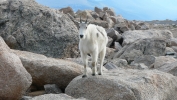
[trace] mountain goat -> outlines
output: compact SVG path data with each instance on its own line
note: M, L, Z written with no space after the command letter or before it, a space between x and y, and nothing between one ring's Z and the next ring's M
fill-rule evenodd
M79 29L79 35L80 39L79 44L79 48L81 55L82 60L84 64L84 75L81 77L87 77L87 71L86 67L88 67L88 64L87 55L90 54L92 58L92 75L94 76L96 75L96 71L97 67L96 68L98 57L99 55L100 59L100 67L98 71L98 75L102 75L102 70L103 62L105 57L106 51L106 47L108 40L107 34L104 28L100 26L97 26L93 24L89 24L87 21L88 17L84 23L83 21L82 23L81 18L80 16Z

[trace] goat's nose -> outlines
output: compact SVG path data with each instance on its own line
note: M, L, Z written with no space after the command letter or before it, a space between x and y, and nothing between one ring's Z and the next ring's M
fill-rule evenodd
M80 35L80 38L83 38L83 35Z

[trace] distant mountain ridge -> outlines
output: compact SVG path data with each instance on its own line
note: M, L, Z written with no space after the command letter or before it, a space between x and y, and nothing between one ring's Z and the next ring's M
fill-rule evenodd
M155 24L176 24L177 26L177 19L176 21L170 20L166 19L168 20L158 20L146 21L144 22Z

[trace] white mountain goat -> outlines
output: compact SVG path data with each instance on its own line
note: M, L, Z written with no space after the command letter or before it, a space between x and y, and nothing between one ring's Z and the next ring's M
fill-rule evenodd
M108 40L107 34L104 28L100 26L97 26L93 24L89 24L87 21L88 17L84 23L83 21L82 23L81 18L80 16L79 29L79 38L80 36L79 48L81 55L82 60L84 64L84 75L81 77L87 77L87 71L86 67L88 67L88 64L87 55L90 54L92 58L92 75L94 76L96 75L96 71L97 67L96 67L98 59L99 56L100 58L100 67L98 71L98 75L102 75L102 70L103 62L105 57L106 51L106 47Z

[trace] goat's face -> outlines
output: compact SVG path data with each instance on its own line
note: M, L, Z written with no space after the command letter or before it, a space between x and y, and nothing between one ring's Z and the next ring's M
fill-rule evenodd
M79 23L79 35L80 39L84 39L86 36L87 24L88 23L81 23L83 22Z

